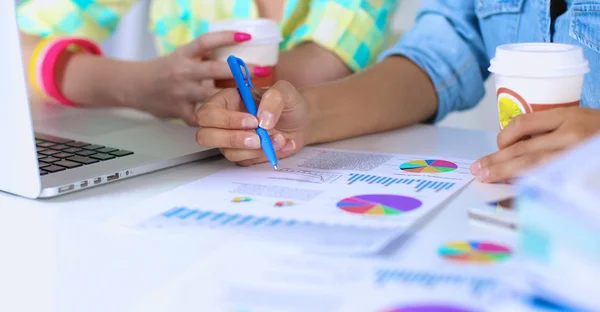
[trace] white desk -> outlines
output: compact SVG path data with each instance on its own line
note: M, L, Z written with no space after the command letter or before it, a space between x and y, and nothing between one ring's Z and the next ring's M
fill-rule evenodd
M103 225L114 214L144 199L234 165L221 158L213 158L146 175L49 200L32 201L0 192L0 311L80 311L93 312L120 311L132 305L144 294L156 288L205 254L193 237L166 235L127 235L105 231ZM496 150L496 133L421 126L328 144L327 147L356 150L452 157L474 159ZM443 209L422 231L456 231L472 235L511 235L467 224L466 208L485 200L497 199L511 193L507 185L485 185L474 182Z

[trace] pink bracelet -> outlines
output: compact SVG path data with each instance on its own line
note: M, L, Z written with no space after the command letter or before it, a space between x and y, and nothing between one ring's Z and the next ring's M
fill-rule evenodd
M35 50L30 65L30 77L32 84L37 91L51 98L64 105L72 106L77 105L65 97L59 89L56 83L55 74L56 65L62 53L71 47L75 47L80 51L96 55L102 55L102 51L98 45L88 39L69 37L54 37L43 40Z

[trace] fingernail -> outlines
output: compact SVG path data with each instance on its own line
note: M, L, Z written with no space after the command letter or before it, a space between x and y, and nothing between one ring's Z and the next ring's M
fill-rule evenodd
M278 150L285 146L286 141L283 135L279 134L276 134L273 138L273 148L276 150Z
M281 150L281 152L286 153L294 151L296 148L296 144L294 140L289 140L286 144Z
M477 161L473 163L470 168L471 173L476 175L477 173L481 168L481 163L478 161Z
M270 129L274 127L275 122L275 118L274 114L271 113L266 111L262 111L259 117L259 126L264 129Z
M248 148L256 149L260 148L260 140L255 136L249 136L244 139L244 146Z
M234 41L238 42L242 42L250 40L252 37L250 34L241 32L237 32L235 33L234 34Z
M477 178L482 182L484 182L488 180L490 174L490 170L486 168L487 169L482 169L477 172Z
M258 66L260 67L255 67L254 71L254 75L257 77L266 77L271 76L272 72L272 71L271 67L262 67Z
M248 117L242 120L242 127L245 128L250 129L254 129L258 127L258 122L255 117Z

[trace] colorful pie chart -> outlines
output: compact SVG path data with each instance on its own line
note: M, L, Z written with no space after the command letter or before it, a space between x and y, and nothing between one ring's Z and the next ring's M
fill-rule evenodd
M382 310L381 312L472 312L473 310L468 309L460 307L447 305L437 304L424 304L422 305L410 305L400 306Z
M234 197L231 201L235 203L249 202L253 200L252 199L251 197Z
M295 205L295 202L291 201L279 201L275 203L276 208L277 207L290 207Z
M371 194L369 195L359 195L343 199L337 203L337 207L344 211L355 214L359 214L371 216L391 216L398 215L417 209L422 205L421 201L414 198L398 195L376 194Z
M493 263L503 261L507 259L511 256L511 250L507 247L494 243L482 241L459 241L448 243L439 248L438 253L447 260L455 262L468 263Z
M404 163L400 165L400 169L407 172L416 173L441 173L450 172L455 170L459 167L456 164L449 161L428 159L429 160L414 160Z

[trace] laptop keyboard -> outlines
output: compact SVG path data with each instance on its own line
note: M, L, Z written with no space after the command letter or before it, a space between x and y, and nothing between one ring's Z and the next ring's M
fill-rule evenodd
M132 151L124 150L86 142L82 142L36 133L35 135L38 161L39 163L40 175L45 175L96 163L103 161L107 161L121 157L128 156L134 154Z

